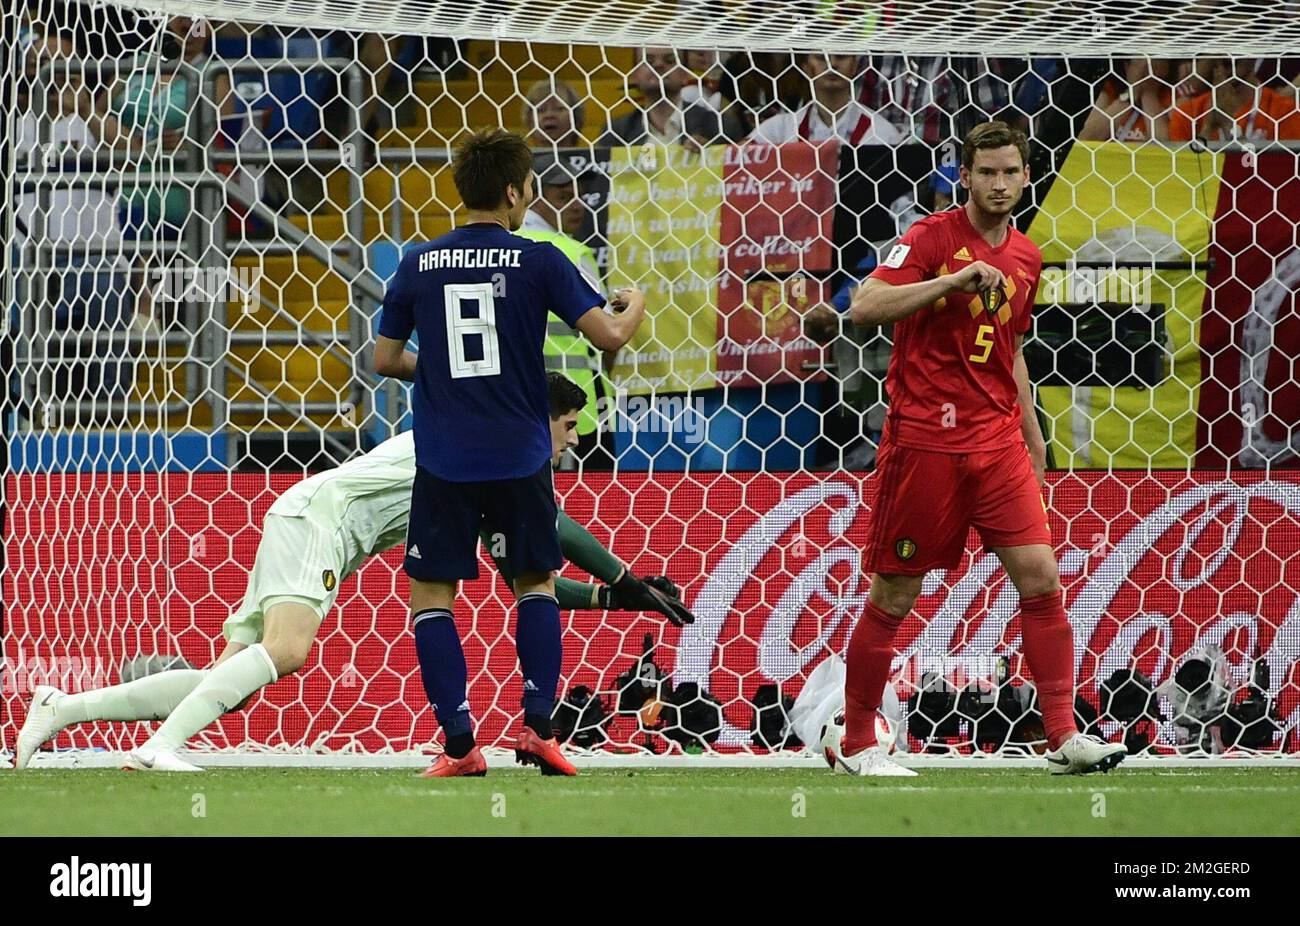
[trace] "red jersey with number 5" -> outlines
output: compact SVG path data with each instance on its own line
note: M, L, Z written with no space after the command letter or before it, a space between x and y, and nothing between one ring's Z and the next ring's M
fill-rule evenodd
M953 293L895 324L886 384L889 402L884 435L898 445L930 450L963 453L1001 448L1020 440L1021 414L1013 369L1016 340L1028 330L1042 265L1041 251L1023 234L1012 227L1001 245L992 248L970 223L964 208L956 208L916 221L870 275L892 285L910 284L942 276L980 260L1000 269L1006 276L1005 293Z

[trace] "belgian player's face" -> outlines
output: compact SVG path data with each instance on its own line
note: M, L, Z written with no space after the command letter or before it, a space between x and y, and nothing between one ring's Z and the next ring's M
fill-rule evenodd
M970 192L971 200L978 209L992 216L999 217L1008 215L1019 201L1029 178L1027 166L1023 163L1018 149L1012 144L1001 148L976 150L971 168L961 167L961 182Z
M579 410L573 409L558 418L551 418L552 454L552 465L557 466L563 453L566 448L578 446L578 438L577 429Z

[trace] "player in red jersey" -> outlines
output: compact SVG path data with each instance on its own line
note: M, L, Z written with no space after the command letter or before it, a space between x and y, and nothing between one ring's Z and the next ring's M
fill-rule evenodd
M1021 349L1043 265L1040 250L1009 222L1029 179L1026 136L1000 121L976 126L964 141L960 181L970 194L966 205L927 217L913 225L854 295L850 315L859 326L894 324L894 346L887 376L889 409L877 460L876 489L864 566L871 575L869 599L848 646L844 735L824 743L837 767L861 775L912 775L876 744L876 719L893 656L893 637L918 596L927 571L958 567L970 526L1000 559L1020 595L1024 656L1037 691L1049 744L1047 759L1054 774L1105 771L1122 761L1126 747L1079 734L1074 718L1074 651L1042 496L1046 453Z

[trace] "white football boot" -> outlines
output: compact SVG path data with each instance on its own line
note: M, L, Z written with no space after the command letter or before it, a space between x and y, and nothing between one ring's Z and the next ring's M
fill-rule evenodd
M891 759L883 746L876 745L863 750L851 756L836 754L836 768L861 777L917 777L917 772L901 765Z
M1075 733L1056 750L1047 752L1045 756L1053 775L1071 774L1079 775L1097 772L1105 773L1119 764L1128 755L1126 746L1121 743L1108 743L1095 736Z
M51 686L36 686L23 724L17 737L14 769L19 770L26 768L37 750L65 727L57 721L57 703L65 696L63 692Z
M176 751L168 749L151 747L147 744L131 752L123 766L123 770L166 772L202 772L203 769L188 762L180 757Z
M842 755L842 742L844 734L843 715L837 715L823 727L820 746L828 764L836 771L864 777L917 777L916 772L897 763L889 757L898 733L896 726L881 713L877 711L876 720L877 744L850 756Z

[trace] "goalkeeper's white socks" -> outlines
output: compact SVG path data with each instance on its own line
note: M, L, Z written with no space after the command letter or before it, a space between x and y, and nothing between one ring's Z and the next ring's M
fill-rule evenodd
M158 673L111 687L66 695L57 700L57 718L61 728L76 723L97 720L120 721L165 719L202 680L207 671L192 669L176 669Z
M156 720L164 718L197 686L206 674L203 670L178 669L163 672L116 686L79 693L66 694L51 686L37 686L17 741L15 769L25 768L37 750L67 726L93 720L127 721L136 720Z
M273 661L261 643L248 647L206 673L206 677L176 707L162 725L137 753L146 753L161 750L176 751L191 737L240 704L250 695L278 678Z

